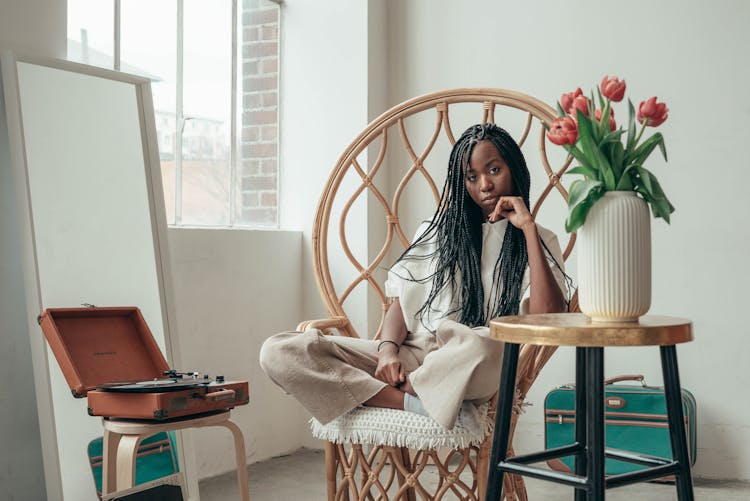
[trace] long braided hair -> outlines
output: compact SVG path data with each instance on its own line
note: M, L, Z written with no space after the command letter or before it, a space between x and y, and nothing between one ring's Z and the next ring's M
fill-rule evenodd
M426 277L408 279L422 283L431 282L431 290L427 300L415 314L425 326L424 319L435 312L447 317L458 312L458 321L471 327L487 325L488 321L495 316L518 314L522 281L528 261L527 248L523 232L511 224L507 225L501 251L494 268L491 298L485 298L481 274L482 226L484 219L481 208L472 200L465 187L466 170L474 148L479 141L489 141L494 145L509 168L513 182L515 195L521 197L525 205L529 208L530 175L523 155L518 145L505 130L493 124L482 124L469 127L456 142L450 154L448 170L439 205L426 231L406 249L398 260L436 260L435 272ZM447 287L453 299L450 311L441 313L437 307L438 297ZM436 251L428 256L409 252L423 242L433 239L436 243Z

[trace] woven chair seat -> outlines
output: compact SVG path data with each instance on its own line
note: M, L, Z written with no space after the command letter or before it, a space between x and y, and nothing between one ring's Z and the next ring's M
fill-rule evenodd
M446 448L459 449L480 445L491 431L494 421L488 416L489 404L475 405L466 402L460 410L454 429L448 430L429 417L401 410L370 407L358 407L324 425L314 418L310 420L312 434L317 438L336 443L347 443L404 447L417 450Z

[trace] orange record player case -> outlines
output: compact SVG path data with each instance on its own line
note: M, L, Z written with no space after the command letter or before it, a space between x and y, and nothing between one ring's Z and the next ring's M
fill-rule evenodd
M88 397L88 413L93 416L160 420L227 409L248 403L248 383L244 381L225 381L220 377L213 381L207 378L189 379L168 378L169 368L138 307L93 307L89 308L48 308L39 316L38 321L73 395L77 398Z

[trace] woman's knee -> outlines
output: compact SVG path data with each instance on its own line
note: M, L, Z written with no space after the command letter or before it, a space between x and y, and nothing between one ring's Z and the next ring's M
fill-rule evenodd
M278 381L287 370L288 366L299 358L299 352L306 349L305 345L309 344L309 340L310 336L305 333L291 332L285 332L269 337L262 345L259 354L259 361L262 369L273 381Z

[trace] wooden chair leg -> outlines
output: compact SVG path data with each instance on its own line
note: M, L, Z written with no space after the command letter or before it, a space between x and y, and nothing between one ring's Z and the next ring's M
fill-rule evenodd
M243 434L236 424L228 420L220 424L232 431L235 448L238 487L241 501L250 501L248 475L246 461L246 454Z
M327 497L328 501L334 501L337 489L336 480L337 466L338 466L336 445L331 442L327 441L325 445L326 474L327 490Z
M485 500L487 487L487 485L490 453L492 438L490 434L482 443L479 448L477 456L477 470L476 474L477 486L477 496L479 500Z
M102 476L102 494L108 494L116 491L117 473L116 464L117 452L122 435L105 429L103 439L103 463Z
M121 490L133 487L135 480L135 465L137 450L140 443L144 437L143 435L126 435L121 437L116 457L116 477L115 490Z
M403 446L400 451L401 453L401 459L402 463L408 471L413 471L410 456L409 449ZM407 494L406 501L416 501L416 493L414 488L409 488ZM399 486L406 480L403 475L399 474Z

